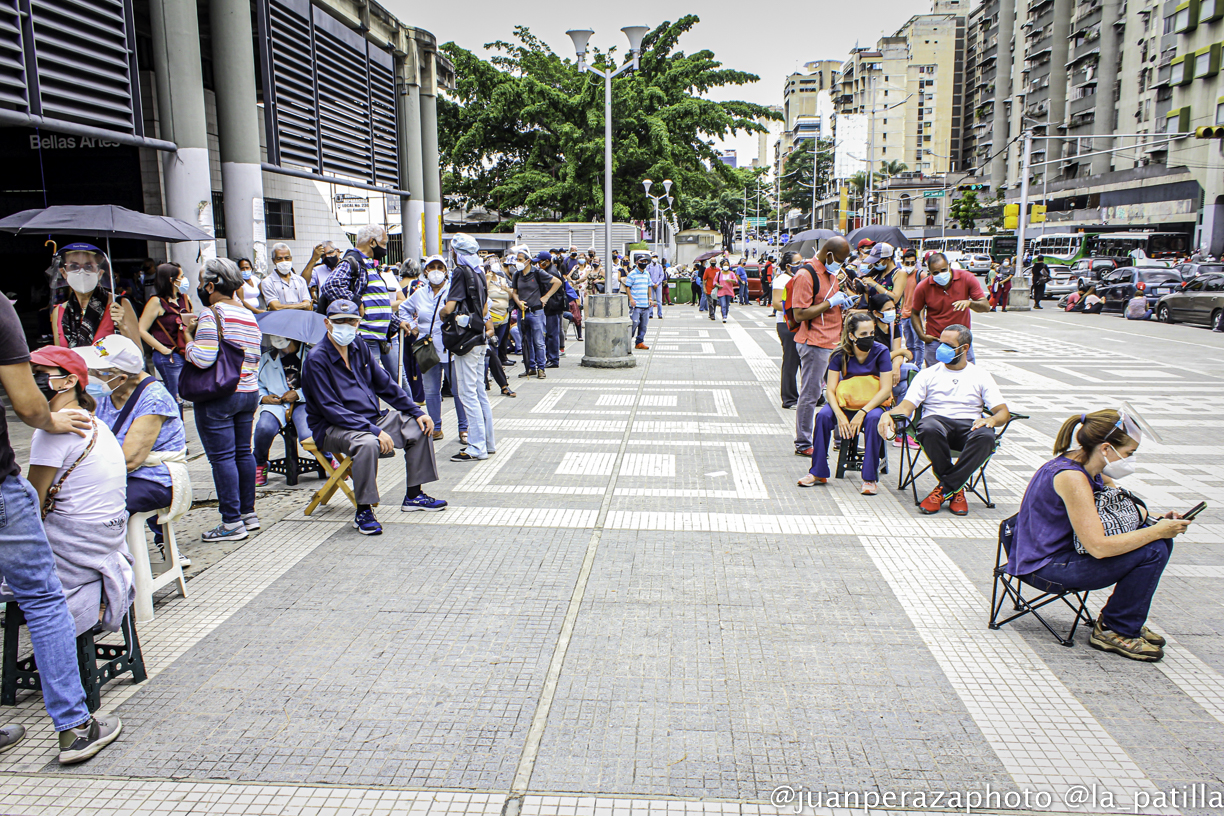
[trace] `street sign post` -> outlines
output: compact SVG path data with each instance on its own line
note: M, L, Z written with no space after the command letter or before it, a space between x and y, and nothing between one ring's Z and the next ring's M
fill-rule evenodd
M933 190L923 191L923 198L940 198L944 197L944 190Z

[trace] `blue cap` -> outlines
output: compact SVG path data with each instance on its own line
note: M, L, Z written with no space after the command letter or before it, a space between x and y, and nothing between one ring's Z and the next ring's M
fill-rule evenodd
M80 242L66 245L60 249L61 253L76 251L84 251L99 254L104 254L102 250L92 244Z
M353 317L359 317L360 315L357 305L351 301L344 299L339 299L330 303L327 308L327 316L332 317L337 315Z
M546 250L541 250L537 255L535 259L536 262L539 263L546 261L551 262L552 258L550 251Z

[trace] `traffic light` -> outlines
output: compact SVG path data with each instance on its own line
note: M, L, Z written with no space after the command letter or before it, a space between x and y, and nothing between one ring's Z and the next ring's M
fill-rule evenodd
M1018 228L1019 220L1019 213L1020 209L1019 204L1008 204L1004 206L1004 229L1014 229Z
M1042 223L1046 221L1046 205L1039 205L1035 204L1031 206L1030 214L1031 212L1030 223Z
M1224 126L1210 126L1200 127L1195 130L1196 138L1203 139L1220 139L1224 138Z
M969 191L974 191L986 189L987 185L983 183L975 183L971 184L962 184L957 187L958 191L962 192Z

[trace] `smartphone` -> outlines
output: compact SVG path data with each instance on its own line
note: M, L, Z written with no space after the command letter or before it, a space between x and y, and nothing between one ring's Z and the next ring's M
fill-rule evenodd
M1206 506L1206 502L1200 502L1183 515L1182 520L1193 520Z

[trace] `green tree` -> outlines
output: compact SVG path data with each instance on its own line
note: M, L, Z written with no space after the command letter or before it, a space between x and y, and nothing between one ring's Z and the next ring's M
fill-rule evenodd
M976 221L981 217L982 207L978 199L977 192L971 190L966 192L959 198L953 201L949 209L949 215L962 229L975 229Z
M796 209L810 216L812 198L813 152L810 144L804 141L797 144L792 152L786 157L783 167L783 174L780 180L780 193L784 212ZM821 138L818 142L815 154L817 197L823 197L828 189L833 165L833 140Z
M515 43L500 41L485 46L496 53L487 61L452 42L441 47L457 68L457 88L439 99L439 136L444 194L469 204L488 206L519 219L546 218L583 221L603 217L604 82L592 74L579 72L574 60L560 58L525 27L515 27ZM654 208L641 187L642 178L673 180L673 195L701 198L719 193L719 183L731 184L735 173L720 161L714 142L742 131L765 131L762 121L781 117L762 106L739 101L713 101L703 96L713 89L758 81L755 75L723 67L709 49L687 54L677 49L678 39L698 23L696 15L688 15L673 23L667 22L645 35L639 69L613 80L613 99L615 219L651 218ZM605 69L621 62L615 50L588 53L591 64Z
M903 162L895 159L891 161L881 161L880 174L886 178L891 178L907 171L909 167Z
M729 178L719 176L711 178L712 191L703 196L681 196L682 225L699 226L720 231L724 249L732 249L735 234L745 215L745 190L749 191L749 209L755 210L755 192L758 182L766 171L762 168L727 168L731 171Z

